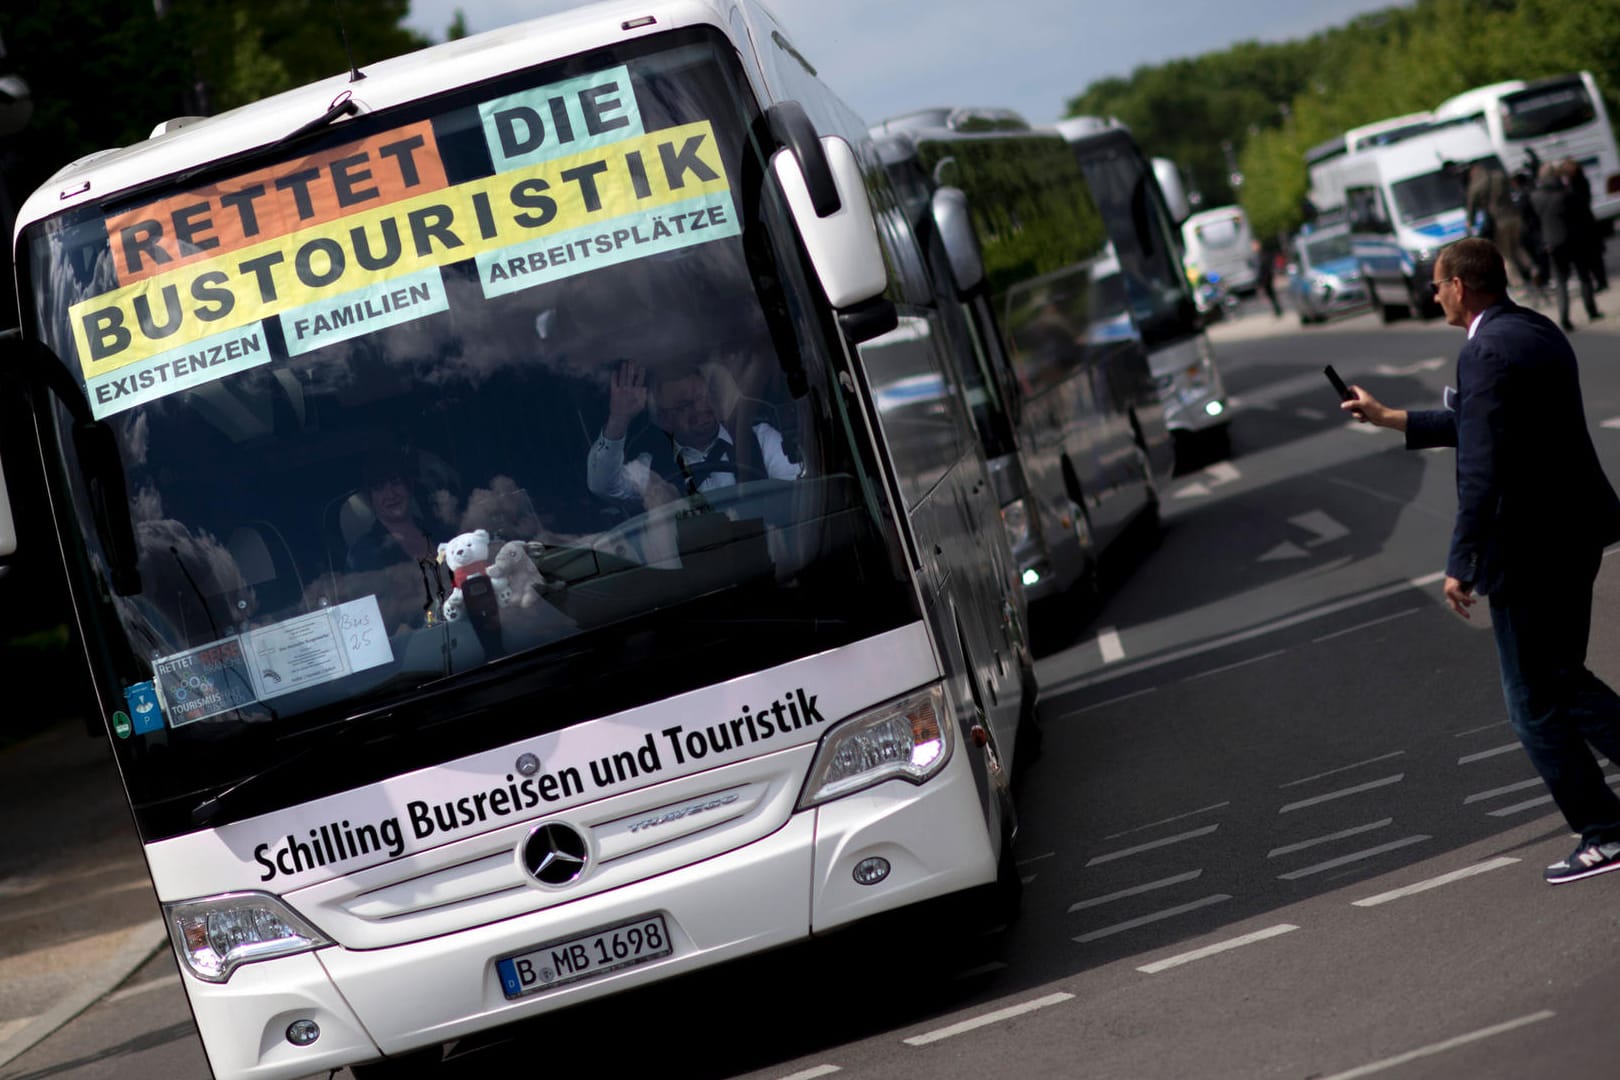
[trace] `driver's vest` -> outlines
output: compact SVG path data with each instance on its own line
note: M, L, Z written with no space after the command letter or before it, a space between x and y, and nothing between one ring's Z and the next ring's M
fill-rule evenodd
M667 437L652 439L651 468L686 494L695 494L709 476L718 475L726 479L722 482L728 486L736 483L736 474L733 466L735 449L732 443L719 436L703 458L698 460L688 453L685 467L676 457L674 439ZM764 471L763 449L755 432L749 429L746 436L753 442L755 468Z

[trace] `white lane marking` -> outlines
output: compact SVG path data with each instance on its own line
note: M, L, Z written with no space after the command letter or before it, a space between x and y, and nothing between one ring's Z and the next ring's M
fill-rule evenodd
M1304 543L1306 547L1315 547L1349 535L1350 529L1320 510L1313 510L1287 519L1288 523L1314 535Z
M1488 724L1455 733L1453 737L1462 738L1474 734L1504 726L1508 722L1499 720Z
M1011 1006L920 1035L901 1040L907 1045L921 1046L970 1031L1043 1008L1059 1004L1072 999L1074 995L1060 992L1048 995L1019 1005Z
M1116 697L1075 710L1066 715L1076 715L1114 705L1130 699L1157 691L1158 687L1149 687L1144 689Z
M1350 430L1361 434L1376 435L1381 434L1381 429L1374 425L1360 421L1353 420L1345 426Z
M1398 365L1387 363L1381 363L1374 366L1374 371L1379 375L1392 377L1397 376L1411 376L1422 372L1438 370L1446 366L1449 362L1447 357L1438 357L1428 358L1404 365Z
M1202 483L1191 482L1172 492L1172 497L1176 498L1206 496L1210 493L1210 489Z
M1501 745L1487 750L1459 757L1457 765L1463 765L1514 751L1521 748L1521 743L1515 742Z
M1379 821L1354 827L1330 834L1275 848L1268 852L1267 857L1273 858L1303 850L1316 846L1377 830L1392 824L1393 818L1387 818Z
M1308 420L1317 421L1327 418L1328 414L1318 409L1306 407L1299 407L1293 410L1295 415Z
M156 989L173 987L181 985L181 977L177 974L171 974L150 981L116 991L102 1000L109 1004L118 1002ZM0 1042L4 1042L4 1035L0 1032Z
M1551 1018L1556 1014L1549 1009L1530 1015L1472 1032L1322 1078L1320 1080L1352 1080L1379 1072L1428 1056L1445 1052L1467 1044L1501 1034Z
M1553 801L1551 795L1543 795L1538 797L1487 812L1489 816L1504 817L1540 806L1549 804ZM1620 782L1620 773L1605 775L1606 782L1612 787Z
M1523 790L1541 787L1545 782L1539 778L1535 778L1468 795L1462 803L1466 805Z
M1600 427L1607 429L1620 429L1620 417L1615 417L1600 422Z
M1134 827L1108 835L1104 839L1116 839L1123 836L1153 828L1200 814L1230 806L1230 801L1224 801L1219 803L1179 814L1143 825Z
M1405 609L1396 613L1357 624L1350 627L1313 638L1311 644L1317 644L1388 622L1396 620L1428 609L1422 606Z
M1209 479L1210 486L1214 487L1240 480L1243 475L1236 466L1229 462L1218 462L1202 470L1204 475Z
M1033 856L1018 861L1014 864L1020 867L1039 861L1053 857L1057 854L1055 851Z
M1279 790L1307 783L1340 773L1352 770L1371 764L1391 759L1406 754L1403 749L1380 756L1329 770L1299 779L1290 781L1279 785Z
M820 1077L828 1076L841 1071L840 1067L828 1064L829 1065L820 1065L785 1076L779 1080L815 1080Z
M1404 778L1404 772L1373 781L1287 804L1279 809L1279 813L1285 813L1390 785L1401 782Z
M1373 857L1418 843L1430 840L1431 836L1419 834L1407 837L1400 840L1343 856L1286 873L1278 875L1279 880L1296 880L1345 865Z
M1187 682L1226 672L1270 659L1288 652L1288 649L1279 649L1229 664L1198 672L1185 677L1182 681Z
M1118 632L1114 627L1105 627L1099 631L1097 640L1102 659L1105 664L1114 663L1124 658L1125 654Z
M1071 913L1105 904L1117 900L1172 886L1201 877L1202 869L1196 869L1185 873L1121 890L1105 895L1077 902L1069 906L1066 912Z
M1438 571L1323 605L1222 637L1108 670L1060 681L1051 686L1042 685L1042 692L1049 695L1067 692L1118 678L1129 674L1175 662L1269 634L1417 588L1424 588L1443 579L1444 571Z
M1182 914L1231 899L1229 894L1215 894L1190 903L1153 913L1074 937L1076 943L1086 943Z
M1219 827L1219 823L1206 827L1151 841L1129 848L1093 857L1083 865L1088 867L1113 861L1215 832Z
M1519 858L1502 856L1477 864L1352 902L1353 906L1370 907L1425 891L1520 862Z
M1289 541L1285 541L1268 550L1256 558L1256 562L1263 562L1289 560L1309 557L1309 553L1303 548Z
M1153 974L1243 946L1278 936L1299 929L1295 924L1278 924L1249 934L1140 966L1136 969L1144 973Z

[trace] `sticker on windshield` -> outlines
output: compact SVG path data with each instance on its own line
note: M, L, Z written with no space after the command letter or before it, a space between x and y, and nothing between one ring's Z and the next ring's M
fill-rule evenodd
M166 711L171 726L178 727L263 700L337 679L394 660L376 596L370 596L263 627L155 661L159 727ZM140 717L135 697L128 697L133 712Z
M252 670L261 697L267 699L346 676L351 673L392 661L392 649L382 628L381 612L375 596L367 597L249 632L242 637L252 661Z
M344 295L284 313L279 317L288 355L300 355L321 347L410 321L428 314L448 310L448 300L439 268L431 268L412 275L369 286Z
M88 378L86 384L93 417L100 419L182 390L201 385L230 374L267 363L271 358L265 342L262 325L257 323L250 327L209 337L116 370Z
M644 132L626 66L619 67L484 102L478 106L495 171L502 172L595 148Z
M250 704L257 698L239 639L232 637L156 661L154 667L155 681L161 691L171 725L176 728Z
M135 734L143 734L163 729L164 723L162 707L154 684L150 681L144 681L126 686L124 694L132 719L132 729Z
M441 269L458 263L475 266L486 298L572 275L741 234L714 126L706 119L646 132L624 66L483 102L476 109L495 172L451 185L430 121L423 121L120 213L105 220L118 285L70 307L68 317L80 366L98 418L212 381L270 359L263 331L274 320L292 356L450 309Z

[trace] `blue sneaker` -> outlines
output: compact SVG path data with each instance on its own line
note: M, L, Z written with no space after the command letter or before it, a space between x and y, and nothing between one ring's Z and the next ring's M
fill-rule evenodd
M1548 866L1544 873L1545 880L1550 884L1566 883L1620 869L1620 842L1596 844L1584 844L1564 860Z

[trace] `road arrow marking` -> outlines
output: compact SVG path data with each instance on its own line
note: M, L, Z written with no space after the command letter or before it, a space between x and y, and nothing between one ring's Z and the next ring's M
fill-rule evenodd
M1349 535L1349 529L1320 510L1315 510L1290 518L1287 522L1315 535L1313 539L1306 541L1306 547L1314 547Z
M1607 429L1620 429L1620 416L1602 421L1600 426Z
M1298 545L1285 540L1260 557L1256 562L1275 562L1279 559L1304 559L1310 557L1310 553Z

